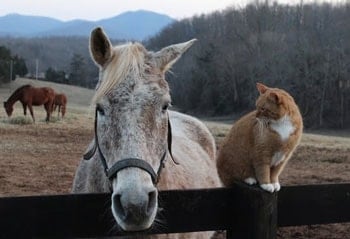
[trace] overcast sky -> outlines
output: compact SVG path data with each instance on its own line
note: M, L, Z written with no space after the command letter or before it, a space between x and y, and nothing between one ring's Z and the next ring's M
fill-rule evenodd
M221 10L229 6L244 7L246 3L252 0L122 0L64 0L0 0L0 17L12 13L17 13L25 15L35 15L52 17L61 20L83 19L88 20L98 20L113 17L123 12L143 9L165 14L177 19L181 19L185 17L190 17L196 14L207 13L217 10ZM278 0L278 2L285 3L293 3L300 2L300 0ZM349 1L347 0L303 0L304 2L313 1Z

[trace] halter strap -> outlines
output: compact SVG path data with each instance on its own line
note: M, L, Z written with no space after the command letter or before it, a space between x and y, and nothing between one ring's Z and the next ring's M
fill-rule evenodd
M116 176L117 172L123 169L130 167L136 167L144 170L149 173L151 177L154 184L158 184L159 178L160 169L159 167L157 174L150 165L146 161L136 158L128 158L117 161L111 168L107 169L106 173L108 178L111 180ZM162 164L165 158L166 154L166 152L162 155L161 164Z
M144 162L146 161L136 158L128 158L117 161L111 168L110 167L107 171L107 176L109 179L113 179L117 173L119 171L126 168L131 167L136 167L144 170L147 171L150 175L154 183L157 183L157 176L152 167L147 163Z
M156 173L151 165L144 160L136 158L128 158L117 161L111 168L108 168L107 161L104 156L100 148L98 139L97 130L97 122L98 112L95 108L95 115L94 130L95 136L94 140L95 140L93 147L89 151L83 155L84 160L88 160L92 158L96 152L98 150L104 169L105 173L109 180L113 180L116 175L118 171L130 167L136 167L144 170L150 174L153 183L156 184L159 182L161 170L165 167L165 161L167 152L168 152L173 162L178 165L179 163L173 158L171 149L172 139L172 135L170 121L168 117L168 135L167 139L168 147L165 151L161 158L159 167Z

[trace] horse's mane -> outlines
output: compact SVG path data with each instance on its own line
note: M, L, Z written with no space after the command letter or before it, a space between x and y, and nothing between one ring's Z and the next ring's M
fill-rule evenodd
M134 76L133 79L139 79L141 74L144 72L144 68L145 66L144 61L146 50L141 44L137 43L128 43L126 44L117 46L113 48L113 52L110 61L103 71L103 74L100 76L99 83L94 96L92 100L92 104L95 105L99 99L105 95L107 95L110 91L130 74Z
M23 89L28 88L33 86L29 84L27 84L22 86L21 86L14 91L11 95L8 100L9 101L14 97L18 95Z
M19 91L20 91L25 88L32 87L32 85L28 84L21 86L20 87L16 89L14 93L15 93Z

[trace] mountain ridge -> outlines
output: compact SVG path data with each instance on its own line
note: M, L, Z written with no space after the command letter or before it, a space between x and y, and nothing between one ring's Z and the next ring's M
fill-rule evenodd
M0 37L22 37L26 38L56 36L89 36L92 29L98 26L103 27L110 38L117 39L122 39L143 40L159 32L162 28L176 20L166 15L150 11L142 10L135 11L127 11L115 16L94 21L79 19L64 21L49 17L24 15L15 13L8 14L4 16L0 16Z

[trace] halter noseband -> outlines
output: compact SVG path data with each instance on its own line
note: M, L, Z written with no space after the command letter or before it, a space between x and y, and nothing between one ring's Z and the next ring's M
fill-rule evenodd
M92 149L83 155L84 160L88 160L92 158L96 152L98 150L104 169L106 175L109 180L113 180L113 179L120 170L130 167L136 167L146 171L151 175L152 181L155 185L159 182L160 176L161 171L164 167L167 151L168 151L172 160L176 164L180 164L175 161L172 155L171 147L172 141L172 135L170 121L168 117L168 135L167 140L168 146L161 158L159 167L156 173L151 165L144 160L137 158L128 158L117 161L111 168L108 168L107 161L104 156L100 148L98 139L97 130L97 124L98 112L96 107L95 114L94 130L95 136L95 142Z

